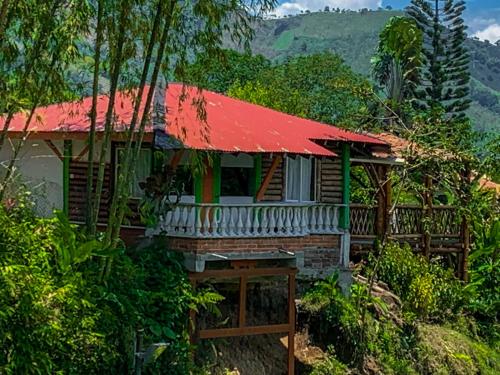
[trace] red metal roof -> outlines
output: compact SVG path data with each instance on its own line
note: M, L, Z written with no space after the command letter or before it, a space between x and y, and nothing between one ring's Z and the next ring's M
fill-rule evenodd
M165 133L181 141L185 147L200 150L213 150L229 152L281 152L327 156L334 156L332 152L314 142L314 140L328 140L387 145L382 141L373 137L343 130L336 127L297 117L205 90L201 91L192 87L183 88L182 84L169 84L165 97L167 111ZM47 133L48 132L85 133L89 131L89 116L92 99L88 97L79 102L58 104L37 109L35 119L30 127L30 131ZM130 95L121 92L116 99L115 116L117 122L115 132L125 131L133 113L133 103ZM102 132L108 100L107 96L101 95L98 100L97 115L97 129ZM24 126L26 114L16 114L8 132L21 132ZM205 121L200 120L199 112L197 103L204 100ZM153 132L152 126L148 126L147 132ZM0 118L0 128L4 121Z

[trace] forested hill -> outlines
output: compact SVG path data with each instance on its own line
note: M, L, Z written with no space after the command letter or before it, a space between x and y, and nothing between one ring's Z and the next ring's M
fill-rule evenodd
M273 60L278 61L300 54L310 54L327 50L339 54L353 70L364 75L370 76L370 60L374 53L378 40L379 32L391 16L403 15L401 11L383 11L347 12L343 13L331 12L322 12L308 13L280 19L262 20L255 23L255 37L251 44L252 51L263 55ZM500 132L500 46L470 39L467 43L472 57L471 66L472 80L471 85L473 103L468 113L473 121L476 130L491 132Z

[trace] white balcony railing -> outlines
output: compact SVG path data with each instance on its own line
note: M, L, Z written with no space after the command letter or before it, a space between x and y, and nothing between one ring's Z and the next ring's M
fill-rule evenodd
M218 238L239 237L296 237L311 234L339 234L344 232L338 228L339 218L339 209L343 205L282 203L279 204L180 204L171 211L167 212L161 217L159 226L155 232L163 233L169 236L184 237Z

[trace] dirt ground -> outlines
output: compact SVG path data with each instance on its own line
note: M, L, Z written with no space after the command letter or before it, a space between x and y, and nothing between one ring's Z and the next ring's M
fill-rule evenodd
M288 340L286 336L274 334L223 339L206 340L199 348L200 358L207 366L211 374L216 375L224 374L239 375L277 375L286 374ZM325 354L321 349L310 344L308 334L304 332L298 332L295 337L295 350L296 374L304 374L309 373L312 364L325 358Z

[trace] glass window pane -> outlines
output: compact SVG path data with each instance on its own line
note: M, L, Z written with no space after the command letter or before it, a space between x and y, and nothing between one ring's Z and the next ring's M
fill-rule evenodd
M292 158L287 158L286 179L287 177L286 186L286 199L292 201L310 201L314 200L313 194L314 190L314 175L313 166L314 164L312 159L299 156Z
M287 193L287 200L291 200L298 201L300 198L300 158L296 157L295 159L291 158L287 158L287 183L286 187Z
M140 182L144 182L150 176L151 172L151 153L149 149L140 150L138 158L135 165L134 176L131 182L131 197L142 197L144 194L144 192L139 185Z
M301 163L302 164L300 181L301 179L301 190L300 201L311 201L311 188L312 166L312 160L300 157Z

